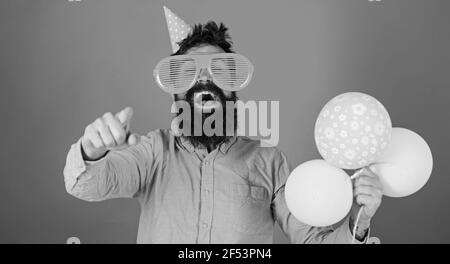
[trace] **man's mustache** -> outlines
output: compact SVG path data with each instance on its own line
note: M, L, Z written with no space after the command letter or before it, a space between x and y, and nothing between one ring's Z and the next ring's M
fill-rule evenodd
M194 95L197 93L204 92L208 92L212 93L217 96L220 100L221 102L225 102L227 99L225 95L221 89L212 82L207 82L205 83L196 83L193 87L189 89L185 96L185 99L189 102L193 102Z

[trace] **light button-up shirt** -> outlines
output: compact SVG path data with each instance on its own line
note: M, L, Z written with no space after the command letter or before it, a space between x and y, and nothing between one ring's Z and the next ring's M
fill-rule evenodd
M94 162L85 162L82 157L80 140L71 146L66 161L64 172L66 190L72 195L85 201L101 201L106 199L127 197L138 199L141 210L137 243L272 243L275 221L279 224L292 243L350 243L352 238L347 218L340 227L312 227L298 221L288 210L284 195L284 186L290 171L285 155L275 147L262 147L259 141L237 136L223 143L217 148L209 153L205 148L196 148L186 138L173 135L169 130L155 130L142 137L138 144L119 151L111 151L103 158Z

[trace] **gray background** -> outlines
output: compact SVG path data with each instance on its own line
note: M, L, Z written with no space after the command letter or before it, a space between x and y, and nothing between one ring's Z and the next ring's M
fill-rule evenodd
M0 72L2 128L0 191L0 243L64 243L69 236L78 236L83 243L135 243L139 213L138 202L131 200L119 199L98 203L87 203L74 198L65 193L62 171L68 149L82 134L85 126L106 111L116 112L128 105L134 107L135 115L132 124L135 132L144 133L152 129L169 127L171 98L156 87L151 73L156 62L170 53L169 39L162 7L163 3L189 23L205 22L211 19L225 22L234 40L236 50L250 58L255 65L255 74L251 85L239 94L242 100L280 100L280 147L287 155L292 166L319 156L313 140L314 121L322 106L332 97L345 91L359 91L368 93L379 99L389 111L394 125L410 128L423 136L428 142L434 154L434 172L428 184L413 196L399 199L385 198L373 222L373 235L379 237L382 243L429 243L450 242L449 104L450 66L450 0L383 0L379 2L364 0L245 1L239 0L224 1L198 0L194 1L88 0L73 3L66 0L1 0L0 5ZM277 228L274 241L279 244L288 241Z

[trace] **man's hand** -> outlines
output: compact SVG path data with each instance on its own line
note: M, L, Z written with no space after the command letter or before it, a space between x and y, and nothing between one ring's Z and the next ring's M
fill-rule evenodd
M134 111L131 107L127 107L115 115L114 115L109 112L98 118L92 123L87 126L81 141L83 156L84 160L97 160L105 155L110 150L122 149L138 143L139 137L138 135L129 133L129 124Z
M370 220L375 214L381 203L383 195L382 186L379 177L375 174L368 168L364 168L360 175L356 177L353 184L354 192L354 197L356 202L352 209L351 216L350 220L353 221L350 226L358 225L357 236L364 236L366 230L370 225ZM361 205L363 207L360 218L358 223L355 223Z

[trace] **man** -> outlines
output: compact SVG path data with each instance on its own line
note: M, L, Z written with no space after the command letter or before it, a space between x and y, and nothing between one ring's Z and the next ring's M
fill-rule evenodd
M113 198L126 197L137 199L141 206L141 212L137 243L272 243L275 220L293 243L351 243L352 231L356 220L357 206L338 229L309 227L295 219L288 209L284 197L284 185L290 172L285 155L275 147L262 147L260 142L241 136L223 134L222 136L194 135L179 134L172 130L166 129L153 131L144 136L129 133L129 124L133 111L129 106L115 115L106 113L87 126L81 139L70 148L64 170L66 189L71 195L87 201L100 201ZM193 109L193 113L201 113L203 123L208 115L205 110L217 110L228 101L237 101L236 92L221 89L212 80L210 69L200 69L195 84L186 91L174 95L175 101L185 100ZM204 25L196 25L189 35L179 44L179 49L174 55L212 55L232 52L230 39L225 26L210 22ZM381 186L377 176L365 169L363 173L355 182L355 201L363 208L356 230L356 240L362 242L367 240L370 221L381 202ZM183 124L184 129L191 130L192 124ZM225 122L224 131L231 124Z

